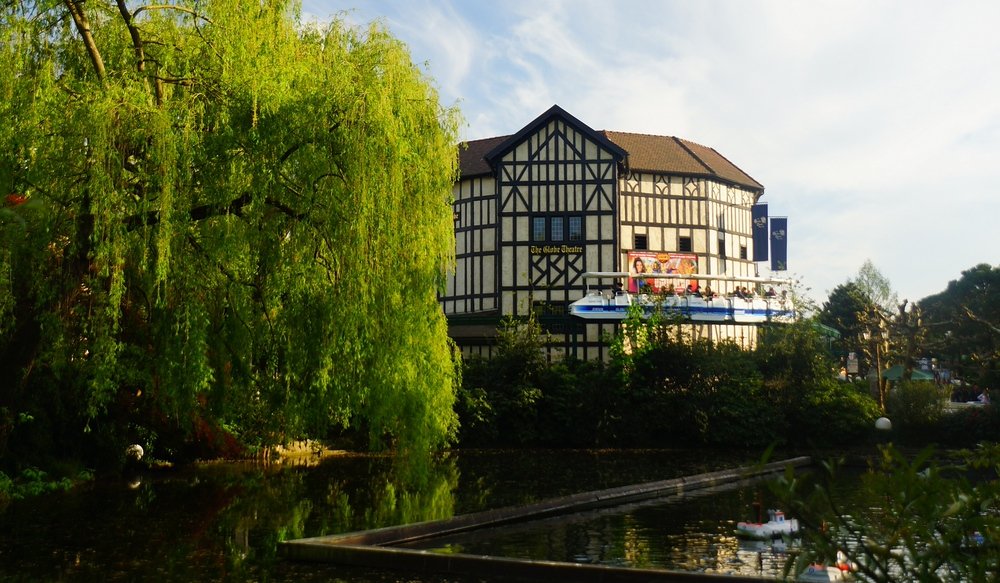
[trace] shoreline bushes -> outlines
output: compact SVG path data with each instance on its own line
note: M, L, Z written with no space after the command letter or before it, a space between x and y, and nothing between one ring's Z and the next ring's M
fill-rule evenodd
M457 409L460 421L458 447L723 447L758 448L770 446L827 448L870 443L875 440L874 420L881 415L876 401L862 385L838 381L833 375L834 367L820 335L809 321L763 328L755 350L744 350L734 344L687 339L674 322L632 318L614 341L613 358L607 363L570 360L548 363L544 357L545 339L537 322L530 318L520 322L508 319L501 328L494 358L465 361ZM916 439L936 435L958 446L966 445L948 425L956 420L931 414L927 404L908 397L893 404L901 416L895 435ZM932 423L938 430L929 432L919 419ZM988 435L987 422L978 422L985 427L975 435ZM906 396L923 390L902 387Z

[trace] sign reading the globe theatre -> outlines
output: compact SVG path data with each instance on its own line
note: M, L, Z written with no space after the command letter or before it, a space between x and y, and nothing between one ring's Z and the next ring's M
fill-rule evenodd
M530 246L530 253L534 255L559 254L579 254L583 252L583 246L561 245L539 245L539 246Z

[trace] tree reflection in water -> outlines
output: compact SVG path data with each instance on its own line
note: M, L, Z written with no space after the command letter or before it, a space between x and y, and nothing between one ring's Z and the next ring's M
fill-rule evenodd
M277 554L278 541L437 519L583 491L682 476L756 461L753 454L724 458L696 452L537 452L456 452L424 459L358 455L330 458L314 466L267 466L220 463L114 481L100 481L69 493L56 493L12 504L0 514L0 579L15 581L96 580L218 581L264 580L269 581L461 581L457 578L417 577L397 573L284 561Z

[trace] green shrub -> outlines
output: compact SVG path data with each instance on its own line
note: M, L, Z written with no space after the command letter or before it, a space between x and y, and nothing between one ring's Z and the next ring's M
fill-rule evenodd
M815 383L807 395L807 410L805 414L813 426L813 430L808 435L811 446L824 447L844 445L862 442L872 433L875 421L880 415L877 401L862 387L849 383L840 382L834 379L825 379Z
M606 377L602 363L569 359L563 362L555 362L539 375L537 384L542 392L537 405L540 424L537 435L540 443L544 445L557 446L590 447L601 444L604 438L599 431L608 409L606 393L609 389L605 381Z
M886 401L887 415L892 421L898 436L907 441L925 441L934 433L933 429L941 419L944 409L945 397L934 383L923 381L898 381L890 390Z
M862 442L871 435L879 407L864 388L834 380L824 344L812 325L796 325L764 330L757 351L747 351L734 344L687 339L673 321L635 317L628 321L617 338L610 365L571 359L550 364L543 359L545 338L533 318L518 322L508 318L500 330L497 349L492 359L471 359L465 363L456 406L460 421L459 442L461 446L648 447L765 447L770 445L833 446Z
M932 430L928 432L927 439L934 441L942 446L957 448L971 448L982 442L1000 442L1000 412L997 405L993 404L988 406L968 406L956 411L947 412L941 415Z
M93 473L87 470L80 471L73 477L65 477L59 478L51 476L46 472L35 467L29 467L22 470L15 479L11 479L7 474L0 472L0 510L12 500L17 500L32 497L52 491L67 491L78 483L89 481L93 479Z
M480 444L488 444L496 440L495 423L495 413L489 399L489 395L485 389L479 386L467 387L464 381L462 386L458 388L456 396L456 410L459 420L459 443L469 446Z

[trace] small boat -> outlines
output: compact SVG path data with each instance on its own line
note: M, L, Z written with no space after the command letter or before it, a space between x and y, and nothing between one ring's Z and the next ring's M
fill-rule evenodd
M811 564L797 577L796 581L809 582L818 582L841 581L852 580L850 574L853 569L852 565L847 559L843 552L838 551L837 556L837 561L832 567L821 563L815 563Z
M816 582L845 581L850 579L850 570L839 565L835 566L827 566L818 564L811 564L806 570L799 574L796 580L802 582Z
M791 550L800 547L800 542L798 538L789 537L766 539L755 539L742 537L738 539L738 547L740 551L763 553L783 554L787 553Z
M799 530L798 519L786 519L784 512L780 510L770 509L768 511L769 520L766 522L738 522L736 528L736 534L743 537L762 540L771 539L783 536L797 534Z

